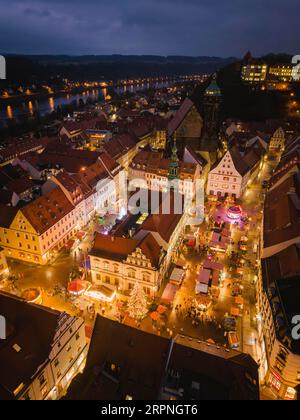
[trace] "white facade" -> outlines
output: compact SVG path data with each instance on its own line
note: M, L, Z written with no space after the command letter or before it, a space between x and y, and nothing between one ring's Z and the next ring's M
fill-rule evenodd
M130 184L132 188L139 188L148 189L154 191L168 191L169 187L169 180L167 175L163 174L148 172L143 170L137 165L135 169L129 166L128 173L128 177ZM178 179L178 189L179 193L189 198L194 197L196 189L196 179L200 179L200 171L198 167L196 176L191 176L190 179Z
M163 259L158 270L152 267L150 262L142 253L141 249L137 248L135 252L128 256L127 259L121 262L110 259L93 256L90 255L92 279L93 283L100 285L101 284L108 284L120 289L121 291L126 292L130 291L136 282L139 282L144 289L145 293L150 297L155 297L161 285L166 269L166 258Z
M66 314L62 314L54 340L51 344L51 350L48 358L35 374L30 385L25 388L21 388L17 396L18 400L54 400L62 397L66 392L74 376L83 369L87 353L87 345L85 335L85 327L84 320L80 318L71 317Z
M208 176L207 190L207 194L222 197L226 195L231 195L237 198L241 197L246 188L248 180L249 180L250 172L249 172L243 176L239 173L235 167L233 160L229 151L228 150L217 166L211 170Z
M269 147L269 151L274 152L283 152L285 147L285 133L284 131L281 127L277 129L273 135L270 141Z

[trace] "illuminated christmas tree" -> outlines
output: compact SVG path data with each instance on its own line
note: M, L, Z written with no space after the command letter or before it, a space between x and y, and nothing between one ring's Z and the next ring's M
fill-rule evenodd
M128 302L128 309L129 315L130 317L140 321L141 320L146 316L148 311L147 306L148 308L147 299L144 290L138 282L136 282L130 294L130 296Z

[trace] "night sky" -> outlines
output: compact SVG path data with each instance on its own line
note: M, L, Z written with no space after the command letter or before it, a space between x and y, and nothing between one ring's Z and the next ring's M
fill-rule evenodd
M294 0L85 0L31 0L27 1L15 0L0 0L1 13L0 20L0 53L49 54L139 54L176 55L242 56L249 49L257 56L272 52L284 52L300 54L300 0Z

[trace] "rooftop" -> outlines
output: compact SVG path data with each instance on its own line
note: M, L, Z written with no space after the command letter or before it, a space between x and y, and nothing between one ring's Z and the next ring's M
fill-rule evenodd
M120 400L130 396L133 400L156 400L173 395L178 399L184 399L188 397L198 400L219 398L225 400L252 400L259 399L258 367L251 357L245 354L220 348L183 336L177 336L174 341L133 328L102 317L98 316L95 325L90 348L84 373L76 377L69 390L67 399Z
M264 289L268 297L273 316L274 324L278 340L280 341L294 353L300 355L300 344L299 340L293 340L291 333L292 327L291 321L294 316L300 314L300 304L299 300L300 292L300 243L297 243L270 257L263 260L263 281Z
M1 314L6 318L7 324L7 340L0 340L0 400L14 399L18 395L16 390L21 386L24 393L27 384L31 383L32 378L49 357L61 314L58 312L48 308L28 303L21 299L11 295L0 293L0 300Z

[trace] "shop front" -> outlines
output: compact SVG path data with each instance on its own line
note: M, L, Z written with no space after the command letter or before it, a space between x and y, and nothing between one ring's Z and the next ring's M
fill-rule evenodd
M295 388L291 386L289 386L279 374L273 370L271 370L269 378L269 384L272 390L275 392L279 399L286 400L295 400L297 397L297 393Z

